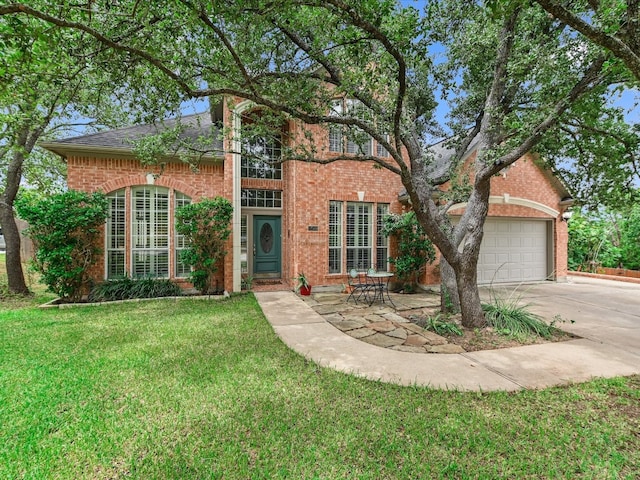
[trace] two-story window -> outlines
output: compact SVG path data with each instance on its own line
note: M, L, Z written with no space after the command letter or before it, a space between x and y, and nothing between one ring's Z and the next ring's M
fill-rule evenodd
M329 151L334 152L345 153L368 156L372 155L374 151L373 149L374 141L372 137L361 129L355 126L339 125L331 125L329 128ZM367 109L360 101L351 99L343 99L334 99L331 104L330 115L338 117L343 116L347 116L365 121L369 119ZM385 157L389 155L385 148L376 142L376 147L375 154L381 157Z
M266 135L250 135L242 141L241 172L241 179L275 180L275 182L259 182L261 187L266 184L267 188L248 188L252 186L252 181L245 181L241 189L240 204L242 211L240 218L240 267L242 275L248 275L251 268L256 268L257 256L249 254L251 242L255 253L254 230L254 219L266 213L279 216L283 205L282 194L282 170L282 137L278 134L268 134ZM264 269L259 273L264 274Z
M379 271L386 271L388 264L388 238L380 234L383 217L389 213L389 205L358 202L351 202L331 201L329 205L329 249L328 256L329 260L328 269L329 273L340 273L354 269L363 270L374 268Z
M282 155L281 138L277 135L274 136L252 137L243 142L241 162L241 178L274 179L278 180L282 178L282 170L281 163Z

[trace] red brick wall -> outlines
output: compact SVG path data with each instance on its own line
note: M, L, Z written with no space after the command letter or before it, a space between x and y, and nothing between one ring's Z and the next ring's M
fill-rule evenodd
M197 172L192 171L188 165L180 162L168 163L163 169L153 166L144 166L138 161L134 159L98 158L72 156L67 159L68 172L67 181L69 188L86 191L100 191L107 193L129 186L147 185L147 174L157 174L155 185L162 186L177 190L189 196L195 201L205 197L213 197L219 195L224 195L225 190L222 177L223 165L210 164L202 165Z
M193 201L198 201L203 198L212 198L216 196L224 196L225 190L222 164L204 164L195 172L187 165L181 162L167 163L164 168L144 166L137 160L130 158L99 158L72 156L67 158L67 181L69 188L91 192L96 191L107 193L123 188L143 185L147 185L147 173L155 174L154 185L168 188L185 194L191 197ZM103 281L104 275L104 257L101 257L91 271L91 275L95 282ZM226 287L226 280L225 271L231 271L226 264L218 271L218 282ZM127 237L129 238L129 213L127 209ZM129 249L127 251L126 264L129 265L130 259ZM104 247L104 234L100 243ZM187 285L186 281L180 279L179 282ZM173 265L173 255L169 260ZM231 249L230 241L227 250ZM171 217L169 223L174 223Z
M404 207L396 200L403 187L398 176L387 170L374 167L372 163L339 161L325 165L285 160L282 180L243 179L240 184L245 188L261 188L283 190L282 225L282 280L293 286L292 277L304 270L313 285L339 284L346 281L346 272L336 275L328 275L328 214L330 201L359 201L357 192L364 192L364 203L388 203L392 212L400 213ZM102 190L106 193L120 188L147 184L147 173L159 174L154 184L180 191L195 200L222 195L231 200L233 189L233 154L226 154L223 164L203 164L197 172L193 172L188 165L178 162L167 163L161 172L158 167L145 167L133 158L96 158L72 156L68 158L68 184L70 188L88 191ZM492 179L492 195L518 197L535 201L557 210L560 196L548 178L530 158L523 158L501 175ZM557 277L566 276L566 250L567 234L566 223L554 218L555 265ZM491 204L489 216L551 218L548 214L532 208L510 204ZM233 286L232 269L233 263L231 239L227 246L228 254L220 271L220 278L224 277L224 288L231 291ZM333 154L327 151L328 137L325 128L311 127L320 155L330 159ZM438 283L438 269L436 264L422 280L427 284ZM294 140L303 136L301 129L293 123L287 126L287 132ZM96 280L103 278L103 261L95 271ZM225 105L225 117L228 122L231 118L229 108ZM309 231L309 226L317 227L317 231Z
M337 274L328 274L328 259L329 201L359 202L358 192L364 192L363 202L376 204L381 203L389 204L391 212L399 213L403 208L398 201L398 195L403 188L399 176L388 170L374 167L372 162L365 163L343 160L324 165L295 161L286 163L283 179L286 186L284 193L283 236L290 246L285 278L291 278L303 270L313 285L338 285L346 282L347 271ZM321 156L325 158L335 158L336 154L328 151L328 134L326 129L317 126L308 128L314 133L314 139ZM303 137L302 129L292 124L288 130L293 139ZM317 227L317 231L309 231L310 226ZM373 212L375 223L375 208Z

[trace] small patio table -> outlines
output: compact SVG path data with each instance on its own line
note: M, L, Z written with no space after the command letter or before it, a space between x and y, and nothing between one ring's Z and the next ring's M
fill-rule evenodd
M384 303L386 303L385 298L385 292L389 302L396 308L396 307L389 295L388 286L389 280L395 275L390 272L367 272L366 277L371 280L371 287L366 292L370 305L377 301ZM368 296L370 292L372 292L372 297Z

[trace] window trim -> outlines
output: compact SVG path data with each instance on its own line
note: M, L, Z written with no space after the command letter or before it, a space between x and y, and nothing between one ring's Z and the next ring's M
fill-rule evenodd
M107 196L109 203L109 215L105 224L105 232L104 279L110 279L123 278L127 272L127 221L129 216L127 206L127 190L124 188L110 192ZM114 228L118 229L118 223L122 232L115 235L121 239L122 247L114 247ZM111 271L115 263L112 258L112 253L120 253L113 275Z
M340 201L329 201L329 218L328 259L328 274L337 274L342 273L343 245L344 225L343 213L344 202ZM332 221L332 214L335 218L335 221Z
M390 204L381 202L358 202L338 200L329 200L327 250L327 270L330 275L343 274L353 268L363 270L374 268L379 271L388 271L389 238L379 235L382 216L390 212ZM387 258L383 269L378 258L380 251L386 251ZM358 264L358 259L363 257L362 251L369 251L363 256L368 257L368 265ZM341 224L337 224L338 219L332 221L331 216L335 210ZM358 222L366 217L366 225ZM339 272L335 268L336 262L339 262ZM366 207L367 212L359 211L362 207ZM332 255L332 251L340 252ZM356 210L349 211L350 207ZM354 233L350 234L350 228Z

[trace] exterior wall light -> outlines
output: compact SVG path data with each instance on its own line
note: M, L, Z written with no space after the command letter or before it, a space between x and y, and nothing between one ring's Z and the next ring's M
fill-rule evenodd
M568 210L567 210L562 213L561 219L566 222L572 217L573 213L572 211Z

